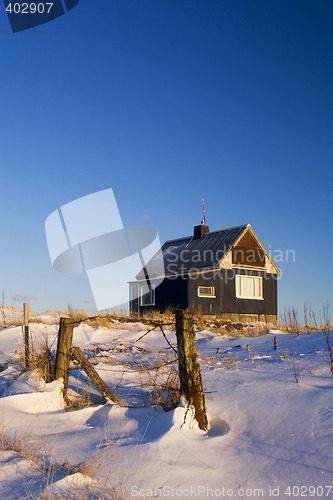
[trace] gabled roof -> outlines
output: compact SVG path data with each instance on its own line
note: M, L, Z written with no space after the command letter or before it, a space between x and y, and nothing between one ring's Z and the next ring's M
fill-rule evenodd
M192 236L168 241L163 245L161 249L148 263L146 267L150 279L161 276L153 271L161 267L157 265L160 261L160 251L162 253L165 269L165 277L174 278L192 273L218 269L221 261L226 255L237 243L245 233L249 231L265 254L266 257L277 274L279 274L279 270L275 264L255 235L250 225L249 224L207 233L200 238L196 239ZM145 274L143 270L136 276L137 280L145 279Z
M167 242L163 245L162 250L166 276L188 274L189 272L216 269L219 262L243 232L247 225L208 233L201 238L195 239L191 237L184 238L180 240L172 240Z

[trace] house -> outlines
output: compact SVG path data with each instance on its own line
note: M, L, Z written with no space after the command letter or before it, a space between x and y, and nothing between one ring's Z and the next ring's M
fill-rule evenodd
M163 311L169 308L187 309L194 313L222 315L234 321L265 321L276 324L277 318L277 281L280 271L261 243L249 224L222 230L210 232L204 220L199 226L194 226L193 236L167 241L136 277L136 281L130 282L130 311L141 313L148 309ZM161 271L157 272L157 264L161 259L161 253L164 261L165 277L161 283ZM158 277L160 284L156 285Z

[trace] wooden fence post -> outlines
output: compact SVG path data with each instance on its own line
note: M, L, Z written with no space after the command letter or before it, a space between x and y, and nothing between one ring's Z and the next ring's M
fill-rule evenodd
M23 307L24 327L24 351L25 369L29 371L30 359L29 338L29 303L23 303Z
M186 398L189 404L194 406L195 413L195 417L201 430L207 430L208 426L208 421L206 411L200 367L196 360L196 351L193 315L187 311L176 310L176 333L178 350L179 370L181 392Z
M97 372L94 368L85 357L83 353L79 347L73 346L70 351L72 355L81 366L101 394L105 399L116 403L118 402L117 398L106 385Z
M63 378L63 391L65 395L68 387L68 374L71 355L70 351L73 337L74 321L72 318L67 318L61 317L58 338L58 342L56 358L55 367L55 379Z

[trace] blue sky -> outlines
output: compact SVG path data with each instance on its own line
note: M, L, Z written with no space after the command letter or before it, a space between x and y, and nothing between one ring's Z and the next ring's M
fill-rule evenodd
M4 10L0 11L0 143L1 199L0 292L5 294L5 303L20 306L21 300L30 300L32 310L93 307L93 299L86 276L58 273L52 268L47 250L44 223L49 214L66 203L102 189L113 188L124 225L150 225L158 231L161 241L188 235L201 218L201 199L205 198L207 221L212 231L249 222L265 247L280 258L289 250L295 251L295 259L278 263L283 272L279 285L279 310L296 306L301 312L305 301L317 310L328 302L333 307L332 226L333 204L332 142L333 116L333 7L332 1L202 0L81 0L73 10L48 24L13 34Z

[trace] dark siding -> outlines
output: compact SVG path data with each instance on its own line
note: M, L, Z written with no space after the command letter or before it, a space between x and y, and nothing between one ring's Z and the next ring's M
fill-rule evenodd
M165 278L161 284L155 289L155 306L140 306L140 313L147 309L152 310L157 310L161 312L170 307L173 308L188 309L187 286L187 279L180 277L176 279L169 279Z
M220 314L222 311L222 281L223 273L217 271L202 274L189 278L188 286L189 302L189 310L194 313L209 314ZM200 286L215 287L215 293L216 297L198 297L198 287Z
M162 310L168 307L172 307L176 308L185 309L188 307L187 286L187 278L178 277L177 279L166 279L157 287L155 292L156 308Z
M277 315L277 282L276 275L271 275L261 271L249 271L242 269L228 269L198 275L189 279L188 285L189 303L189 310L196 313L209 314L231 313L240 314L264 314ZM240 299L236 297L235 280L236 274L247 274L263 277L263 300L247 299ZM198 286L215 286L215 298L203 297L198 297Z
M170 307L172 308L189 309L192 313L211 314L219 314L223 313L240 314L256 314L277 315L277 275L266 274L262 271L239 269L229 269L201 274L187 278L165 279L155 290L155 306L139 306L140 313L148 309L152 309L162 311ZM263 300L245 299L236 298L235 279L236 274L245 274L263 277ZM204 297L198 297L198 286L214 286L216 298ZM138 309L138 299L131 303L131 308L135 313Z
M278 308L277 303L278 305L277 292L277 283L279 276L275 274L269 274L263 273L263 288L265 307L265 314L269 314L276 315L278 314Z
M254 270L250 272L243 269L230 269L224 271L223 290L223 312L227 313L250 314L266 314L277 315L277 276ZM263 300L243 299L236 298L235 282L235 278L236 274L246 274L263 277Z

